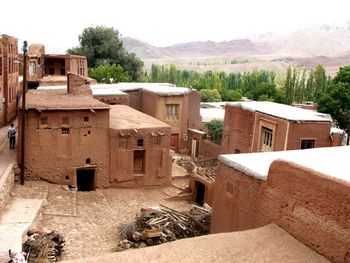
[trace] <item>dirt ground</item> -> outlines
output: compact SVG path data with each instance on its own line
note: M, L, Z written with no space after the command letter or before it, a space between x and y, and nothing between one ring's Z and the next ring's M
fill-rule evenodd
M56 230L65 237L66 241L65 253L62 259L66 260L99 255L106 253L115 251L119 240L118 229L122 224L130 223L142 207L154 206L160 204L182 211L189 210L192 205L186 201L172 201L166 200L169 196L176 193L175 187L169 186L164 188L150 189L123 189L119 188L99 189L95 191L87 192L68 191L64 190L62 186L48 183L43 181L27 181L24 186L17 184L14 189L14 194L16 197L29 198L42 198L48 200L38 225L38 229L43 229ZM177 183L184 185L188 182L188 178L180 179L176 178ZM181 170L176 169L177 173L181 174Z

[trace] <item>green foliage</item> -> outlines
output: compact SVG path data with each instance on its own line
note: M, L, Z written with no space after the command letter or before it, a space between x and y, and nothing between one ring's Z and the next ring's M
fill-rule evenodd
M206 123L205 127L206 127L208 131L208 135L210 136L211 140L220 145L222 136L223 128L223 122L224 121L215 119L216 120L211 120L210 122Z
M217 102L221 101L221 97L219 92L215 89L204 89L200 90L201 97L201 101L206 102Z
M273 100L277 91L276 92L276 87L274 83L262 82L258 84L257 84L254 88L247 93L248 97L254 100Z
M329 113L338 123L339 127L348 131L349 133L350 113L350 66L344 66L346 67L341 67L339 71L335 77L334 77L333 81L321 95L318 101L319 106L318 109L320 112ZM331 83L328 80L327 83Z
M136 81L142 73L143 62L136 57L134 53L129 54L125 49L119 35L119 32L113 28L101 26L94 27L85 28L79 38L79 46L67 50L68 54L82 55L87 57L89 68L93 68L103 64L114 65L112 64L120 65L128 74L132 80Z
M96 79L98 83L108 83L106 84L121 82L126 82L131 80L131 79L127 72L119 65L113 64L114 65L110 65L104 64L106 65L101 65L97 67L90 69L89 73L90 77Z
M222 100L225 101L241 101L242 99L242 94L241 90L235 89L236 90L225 89L223 90L222 91Z

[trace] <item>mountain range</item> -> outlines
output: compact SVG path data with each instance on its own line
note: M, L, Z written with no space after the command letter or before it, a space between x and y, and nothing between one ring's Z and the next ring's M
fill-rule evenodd
M350 63L350 21L341 25L327 25L311 28L302 29L286 35L268 34L242 39L236 39L228 41L217 42L211 41L203 41L184 43L166 47L157 47L143 41L127 37L123 38L124 47L130 52L134 53L145 62L146 68L152 63L158 63L163 64L172 63L176 64L179 68L185 68L202 71L207 69L202 65L205 64L209 70L221 70L219 65L225 65L223 70L230 71L243 71L266 66L267 67L278 71L279 66L283 70L290 64L303 67L312 67L318 64L323 64L330 72L340 66ZM244 63L234 63L235 65L226 62L233 60L239 61L244 61ZM202 66L197 69L193 66L198 65ZM209 63L212 61L216 61L216 63Z

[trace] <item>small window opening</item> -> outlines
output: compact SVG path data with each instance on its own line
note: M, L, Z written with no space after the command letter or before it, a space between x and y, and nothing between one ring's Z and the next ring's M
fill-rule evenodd
M88 130L88 134L91 134L91 132L92 131Z
M227 193L228 193L232 195L233 195L233 184L231 182L227 182L226 185L226 189Z
M89 117L85 116L83 119L84 122L89 122Z
M68 180L69 180L69 176L65 176L65 179Z
M70 129L68 128L61 128L61 133L64 134L70 134Z
M86 159L86 164L91 164L91 159L89 158Z
M144 146L144 139L138 139L137 142L137 146Z

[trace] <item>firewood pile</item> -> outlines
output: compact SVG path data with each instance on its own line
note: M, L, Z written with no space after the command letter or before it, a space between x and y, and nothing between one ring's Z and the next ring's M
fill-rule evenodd
M30 230L27 234L28 238L23 245L23 251L27 253L28 263L54 262L58 261L64 251L64 246L65 240L60 234L55 231L48 231Z
M118 252L130 248L136 248L161 244L167 242L174 241L178 239L193 237L208 234L210 229L211 208L206 204L202 207L201 207L194 204L189 212L180 212L162 205L156 207L142 208L140 215L136 216L135 221L131 224L122 226L120 230L120 235L123 240L118 243Z
M196 173L201 176L210 181L215 181L216 173L216 169L211 167L207 167L205 168L198 168Z

